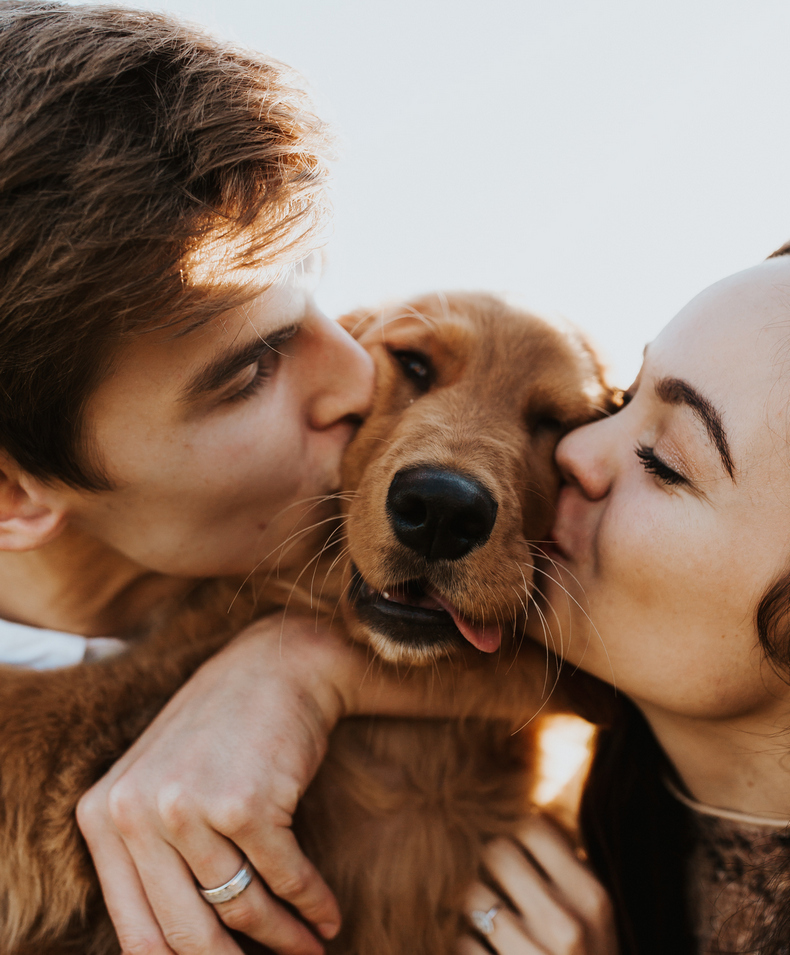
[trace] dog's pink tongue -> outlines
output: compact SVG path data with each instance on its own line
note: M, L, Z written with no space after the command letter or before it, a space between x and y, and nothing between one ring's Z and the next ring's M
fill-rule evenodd
M450 614L456 626L466 640L482 652L491 653L496 651L500 647L502 636L500 625L490 625L476 624L462 617L454 607L438 595L432 595L445 611Z

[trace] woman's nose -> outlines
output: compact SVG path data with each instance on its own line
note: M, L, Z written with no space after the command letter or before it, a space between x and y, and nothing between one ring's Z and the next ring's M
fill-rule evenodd
M311 362L313 369L313 394L310 409L311 426L319 430L326 429L343 420L362 418L369 412L373 393L374 367L371 357L342 327L322 314L315 321L311 346L314 351Z
M569 484L576 485L589 500L597 500L605 496L610 487L614 471L612 458L609 450L611 443L611 419L603 419L575 429L564 436L558 444L556 451L556 460L564 480Z

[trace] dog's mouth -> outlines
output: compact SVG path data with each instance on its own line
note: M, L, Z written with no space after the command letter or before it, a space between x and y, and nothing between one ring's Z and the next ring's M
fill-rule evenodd
M463 616L453 605L434 590L425 579L420 578L392 585L384 590L376 591L366 582L356 567L352 564L352 580L349 594L351 603L361 621L395 642L412 646L433 643L449 651L462 645L465 640L482 652L491 653L501 646L502 632L500 625L479 623Z

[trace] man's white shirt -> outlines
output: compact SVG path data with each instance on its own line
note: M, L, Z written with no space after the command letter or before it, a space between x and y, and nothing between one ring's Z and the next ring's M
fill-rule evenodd
M63 632L43 629L0 619L0 664L43 670L60 668L104 658L121 652L126 646L125 641L111 637L89 637Z

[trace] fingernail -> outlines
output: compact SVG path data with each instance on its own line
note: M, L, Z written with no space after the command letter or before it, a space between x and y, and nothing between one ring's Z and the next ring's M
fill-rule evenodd
M326 922L318 925L318 930L322 937L329 939L334 938L341 926L335 922Z

